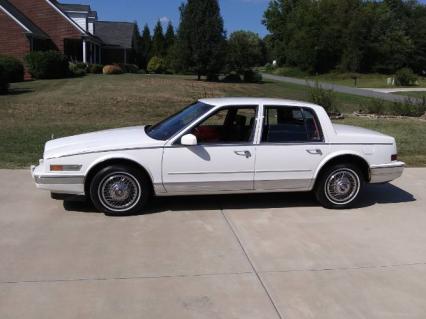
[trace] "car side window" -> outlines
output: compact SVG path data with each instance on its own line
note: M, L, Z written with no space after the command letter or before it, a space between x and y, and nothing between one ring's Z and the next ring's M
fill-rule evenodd
M222 144L245 143L252 141L254 131L257 108L256 106L244 106L242 107L228 107L221 109L197 126L192 129L191 134L194 134L197 138L199 144Z
M265 114L262 135L262 143L276 143L309 142L319 142L323 141L323 135L317 118L313 110L307 108L280 106L265 106Z

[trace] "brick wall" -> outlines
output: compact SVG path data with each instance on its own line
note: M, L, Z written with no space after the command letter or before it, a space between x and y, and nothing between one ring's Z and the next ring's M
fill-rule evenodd
M13 5L31 20L35 24L47 34L55 45L57 49L63 52L64 48L64 38L77 39L81 39L81 33L76 27L57 11L45 0L9 0Z
M0 54L5 55L12 56L17 58L23 61L24 56L30 51L30 41L25 34L23 28L15 22L12 18L5 14L3 10L0 10ZM26 72L25 76L26 80L30 78L29 74Z

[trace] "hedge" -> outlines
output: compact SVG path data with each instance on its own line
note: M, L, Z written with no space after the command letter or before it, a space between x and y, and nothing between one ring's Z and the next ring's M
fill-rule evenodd
M40 79L49 79L62 78L66 77L70 75L69 68L69 63L67 57L61 53L57 51L36 51L28 54L25 58L29 71L33 78Z
M19 60L13 57L0 55L0 64L2 67L3 71L3 75L7 80L9 83L16 82L22 82L24 79L24 68L23 63Z
M0 64L0 94L4 94L7 93L9 85L9 83L7 79L6 74L4 67Z

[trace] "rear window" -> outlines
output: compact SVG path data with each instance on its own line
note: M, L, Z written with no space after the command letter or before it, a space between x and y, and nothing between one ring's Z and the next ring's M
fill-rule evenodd
M313 110L307 108L280 106L265 106L265 113L262 137L262 142L267 143L274 143L311 142L319 142L323 141L323 135L317 118Z

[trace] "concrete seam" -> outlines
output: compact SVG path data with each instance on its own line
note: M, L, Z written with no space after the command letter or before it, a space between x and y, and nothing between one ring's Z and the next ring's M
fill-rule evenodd
M273 299L271 294L267 288L261 277L257 271L252 261L244 247L232 224L226 216L224 212L223 207L221 207L221 213L226 222L230 228L239 245L245 256L253 271L265 292L279 318L283 319L284 317L279 310L274 300Z

